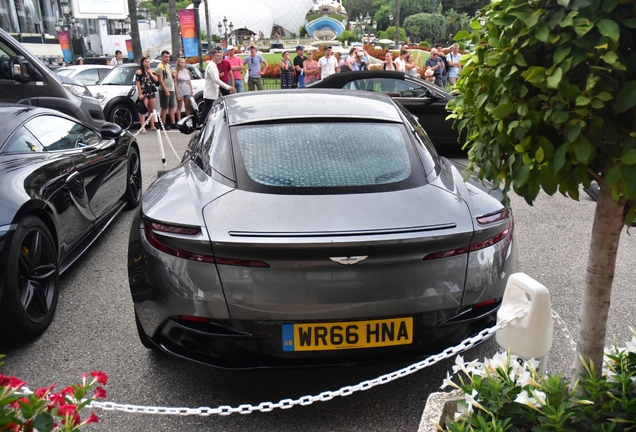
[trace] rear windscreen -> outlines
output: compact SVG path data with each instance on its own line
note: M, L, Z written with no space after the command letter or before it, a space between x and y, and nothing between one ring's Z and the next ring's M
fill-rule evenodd
M245 171L251 180L261 185L291 188L339 188L387 185L402 182L411 176L412 164L408 142L402 125L379 123L343 123L297 123L248 126L240 128L236 134Z

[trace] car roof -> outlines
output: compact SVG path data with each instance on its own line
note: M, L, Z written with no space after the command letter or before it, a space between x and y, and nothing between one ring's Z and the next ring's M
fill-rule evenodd
M82 65L71 65L65 66L59 69L71 69L75 70L88 69L102 68L103 69L110 69L114 67L112 66L107 65L91 64L86 64Z
M70 117L58 111L34 106L0 102L0 146L16 127L35 115L40 114L50 114L66 118L70 118ZM73 121L81 123L76 119L72 119Z
M317 89L305 89L303 90L284 90L251 92L232 95L225 97L226 110L229 124L236 125L285 119L339 118L346 119L363 119L396 122L403 122L396 104L387 96L381 94L347 90Z

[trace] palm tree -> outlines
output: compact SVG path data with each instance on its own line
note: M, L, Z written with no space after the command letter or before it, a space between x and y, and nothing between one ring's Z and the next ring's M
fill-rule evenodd
M142 48L141 46L139 29L137 13L137 4L136 0L128 0L128 6L131 24L130 36L131 36L133 45L134 61L140 63L142 56Z
M169 10L170 20L171 34L172 60L178 59L180 54L181 44L180 34L177 19L176 0L169 0Z

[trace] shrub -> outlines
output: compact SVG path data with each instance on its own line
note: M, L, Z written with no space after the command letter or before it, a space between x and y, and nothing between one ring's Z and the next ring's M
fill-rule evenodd
M499 354L483 363L475 361L466 364L459 355L452 370L458 374L460 384L453 383L448 374L442 387L451 386L462 390L466 396L457 404L460 411L454 421L447 426L447 430L455 432L473 431L531 431L625 431L636 427L636 333L632 329L633 339L623 348L614 347L605 353L602 372L599 377L593 364L585 364L585 371L571 390L567 389L569 384L561 375L544 376L537 372L538 363L532 359L524 362L511 354Z

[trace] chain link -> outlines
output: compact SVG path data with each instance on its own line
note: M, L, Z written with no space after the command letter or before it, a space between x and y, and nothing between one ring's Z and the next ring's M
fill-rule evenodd
M143 406L105 402L93 401L87 406L96 409L134 413L191 416L189 415L207 416L216 415L227 416L234 413L249 414L255 411L270 412L276 409L289 409L296 405L305 406L318 402L325 402L339 396L344 397L359 391L364 391L377 386L385 384L414 373L467 350L490 337L497 331L504 328L513 321L527 315L529 309L519 309L511 316L498 322L495 326L483 330L476 335L465 340L456 346L448 348L436 355L432 356L394 372L386 374L371 380L364 381L356 385L343 387L335 391L326 391L316 395L307 395L295 400L289 399L283 399L277 403L263 402L256 406L245 404L234 407L223 405L216 408L204 407L195 408L179 407L165 407ZM552 317L557 322L565 337L569 342L573 350L576 350L576 345L564 322L556 311L552 310ZM33 393L28 387L22 387L20 393L27 395Z
M565 338L569 343L572 351L577 351L577 345L574 339L566 326L564 321L556 311L552 310L551 314L554 320L559 326Z

